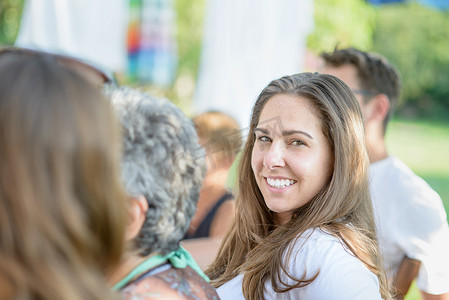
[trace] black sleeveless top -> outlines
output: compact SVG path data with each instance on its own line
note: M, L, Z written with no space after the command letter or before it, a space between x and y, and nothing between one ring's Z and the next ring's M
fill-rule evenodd
M204 237L208 237L209 235L210 227L215 216L215 215L219 208L225 201L233 199L233 195L230 193L226 192L216 203L211 209L201 223L197 229L194 234L192 234L186 233L184 239L188 239Z

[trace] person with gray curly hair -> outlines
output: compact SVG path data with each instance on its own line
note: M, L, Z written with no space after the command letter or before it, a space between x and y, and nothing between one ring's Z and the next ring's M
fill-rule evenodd
M203 149L199 145L197 136L193 123L173 104L167 100L153 98L148 94L127 87L111 88L105 91L111 100L122 125L124 148L122 163L122 178L129 197L129 217L126 238L129 246L121 264L110 277L110 282L115 284L114 289L120 291L125 299L147 299L145 295L158 295L158 298L182 299L193 297L197 299L218 299L215 289L207 283L208 279L201 270L188 252L180 246L180 241L184 236L194 214L206 169Z

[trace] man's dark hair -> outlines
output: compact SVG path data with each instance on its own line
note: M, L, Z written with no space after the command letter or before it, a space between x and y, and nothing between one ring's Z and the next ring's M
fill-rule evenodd
M327 66L338 67L347 64L353 65L357 70L360 86L364 93L362 93L364 101L367 102L375 95L380 94L384 94L389 98L390 104L390 109L383 123L385 132L387 124L392 116L399 99L401 84L399 73L395 67L384 57L378 54L361 51L354 48L349 48L345 49L336 49L332 52L326 53L322 53L321 56Z

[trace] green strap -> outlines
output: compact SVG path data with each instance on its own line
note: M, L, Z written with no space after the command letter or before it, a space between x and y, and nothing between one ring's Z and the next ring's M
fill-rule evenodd
M205 275L193 258L190 253L181 246L178 249L166 255L159 255L153 256L149 258L140 264L135 268L124 278L116 284L114 285L113 290L119 290L125 286L135 277L157 266L162 264L167 261L175 268L184 268L187 266L189 266L201 276L205 280L209 283L209 278Z

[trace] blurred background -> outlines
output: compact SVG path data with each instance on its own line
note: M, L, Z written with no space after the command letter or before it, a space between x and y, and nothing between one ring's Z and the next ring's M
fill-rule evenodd
M398 67L402 75L403 85L401 104L397 111L397 117L413 119L420 118L443 121L448 119L449 111L449 0L435 1L404 1L324 0L313 0L314 21L306 42L307 51L306 67L313 68L312 56L323 51L332 51L337 45L341 48L351 46L366 50L380 52ZM138 84L150 89L157 89L158 93L166 95L174 102L188 106L193 96L199 68L202 47L203 27L206 11L207 0L177 0L172 2L174 12L173 33L176 44L176 67L174 71L173 79L159 85L144 80L140 82L134 73L126 72L133 68L129 62L127 71L119 77L123 83ZM13 45L19 30L24 0L1 0L0 5L0 45ZM298 18L307 17L307 13L299 12ZM375 5L376 2L393 2ZM131 3L139 1L127 0Z
M190 115L201 109L212 108L226 110L226 105L231 106L232 112L240 120L243 129L246 125L245 118L249 118L249 109L258 93L270 80L289 73L304 71L315 71L318 63L316 57L321 52L350 46L383 54L400 70L403 82L402 95L398 109L387 133L387 141L390 153L400 158L429 183L441 195L447 212L449 209L449 0L402 1L398 0L302 0L291 6L292 1L283 8L273 7L262 8L258 1L180 0L169 1L128 0L120 2L126 6L122 43L123 62L119 67L111 68L120 84L126 84L146 90L156 96L168 98ZM0 46L15 45L25 8L24 0L0 0ZM261 68L268 61L281 68L270 67L271 73ZM415 288L405 299L420 299ZM104 14L97 14L98 19L107 17L109 8L103 7ZM287 48L291 49L290 53L275 54ZM265 46L255 47L253 41ZM244 92L245 86L253 89Z

